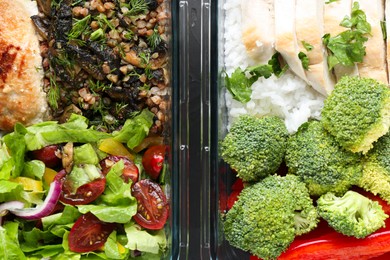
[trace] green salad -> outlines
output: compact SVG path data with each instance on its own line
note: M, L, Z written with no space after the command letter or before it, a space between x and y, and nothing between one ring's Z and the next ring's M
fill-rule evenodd
M80 115L73 114L66 123L60 124L54 120L27 127L16 125L14 132L2 136L0 140L0 259L159 259L167 254L168 242L164 228L169 214L169 198L166 194L168 188L164 181L166 168L164 162L166 147L162 142L162 137L149 137L149 130L153 123L153 113L146 109L127 120L121 129L112 133L100 132L88 126L88 120Z

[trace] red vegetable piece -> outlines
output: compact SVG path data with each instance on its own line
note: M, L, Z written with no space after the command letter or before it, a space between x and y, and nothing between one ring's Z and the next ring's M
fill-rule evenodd
M233 184L231 188L233 191L237 191L241 192L244 187L244 185L242 179L238 178Z
M320 222L319 226L313 231L301 237L297 237L290 246L287 251L283 253L278 259L283 260L291 260L296 259L303 260L308 259L312 260L333 259L371 259L377 257L377 259L390 259L390 258L382 258L390 252L390 219L386 219L386 228L382 228L363 239L359 239L343 235L335 231L328 226L327 226L325 221ZM390 207L381 199L377 196L358 190L371 199L378 201L382 205L384 205L383 209L388 215Z
M107 174L113 165L121 160L122 160L124 164L124 168L123 172L121 176L124 180L124 181L128 183L130 179L131 181L132 179L132 183L134 183L138 181L139 176L139 172L138 168L134 163L133 161L126 157L122 156L115 156L111 155L103 159L100 163L101 168L102 166L102 171L103 175L107 175Z
M78 218L74 224L69 234L68 241L69 239L69 249L74 252L83 253L93 251L98 249L102 247L113 230L114 230L115 226L113 223L106 223L101 221L95 216L91 213L86 213Z
M166 223L169 213L169 206L165 195L163 191L160 186L156 183L152 181L147 179L143 179L133 185L132 190L132 195L137 199L138 205L138 209L134 219L139 225L147 229L154 230L162 229Z
M106 180L104 176L98 179L93 180L93 181L83 185L78 188L75 194L72 194L70 188L71 185L67 179L67 173L63 170L62 170L56 175L55 180L59 180L62 184L62 191L60 197L60 201L67 204L74 205L84 205L89 203L93 201L99 197L103 193L105 189Z
M159 176L163 167L165 157L166 147L165 145L155 145L157 146L152 146L147 149L143 156L142 160L142 164L144 168L146 173L153 179L156 180Z
M54 168L60 165L61 163L61 159L56 156L56 152L59 148L58 145L49 145L38 150L32 151L32 154L33 158L41 161L45 163L46 167L53 168Z
M239 195L241 191L234 190L230 195L228 198L227 205L229 211L233 206L234 204L238 199L238 195Z

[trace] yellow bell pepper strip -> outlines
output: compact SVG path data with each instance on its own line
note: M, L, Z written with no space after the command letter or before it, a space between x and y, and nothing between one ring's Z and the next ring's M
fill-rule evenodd
M31 178L25 177L17 177L9 180L11 181L22 185L24 190L29 191L38 192L42 192L43 190L43 188L42 181L38 180L35 180Z
M126 157L132 160L134 160L134 156L121 142L117 141L112 138L106 138L108 139L103 139L99 144L98 148L102 151L111 155L122 156Z

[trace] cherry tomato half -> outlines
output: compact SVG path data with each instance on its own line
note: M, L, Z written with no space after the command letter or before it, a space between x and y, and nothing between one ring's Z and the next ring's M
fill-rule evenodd
M147 179L143 179L133 185L132 190L132 195L137 199L138 207L136 215L134 216L134 220L141 226L147 229L156 230L163 228L167 220L169 212L169 206L165 195L163 191L160 186L156 183L152 181Z
M62 191L59 200L64 203L72 205L84 205L89 203L93 201L97 198L104 192L105 188L106 180L104 176L101 177L79 187L74 195L73 193L72 195L70 187L71 186L70 182L67 178L67 174L65 170L62 170L56 175L55 179L60 181L62 185Z
M95 216L89 212L79 217L73 226L69 234L68 241L69 239L69 249L74 252L83 253L93 251L98 249L102 247L106 241L108 237L115 228L115 224L111 223L106 223L101 221Z
M60 165L61 161L60 159L56 154L59 147L58 145L49 145L38 150L32 151L32 157L45 163L46 167L53 168L54 168Z
M152 146L148 148L144 154L142 159L142 163L146 173L153 179L155 180L158 178L163 167L165 156L166 146L164 145L155 145L157 146Z
M102 173L103 175L107 175L107 174L113 165L121 160L123 161L124 165L124 167L123 172L121 176L124 180L124 181L128 183L130 178L134 184L136 182L138 181L139 173L138 167L135 165L133 161L126 157L122 156L117 156L111 155L103 159L100 163L101 168L102 166Z

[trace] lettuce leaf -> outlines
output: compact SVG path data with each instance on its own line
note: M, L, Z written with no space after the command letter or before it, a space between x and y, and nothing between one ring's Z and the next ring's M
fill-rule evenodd
M131 250L136 250L147 253L158 254L162 252L166 248L167 244L166 236L164 230L164 229L156 231L150 231L142 230L140 226L136 224L133 221L125 225L125 231L127 236L128 242L126 246L128 248Z
M22 260L26 259L26 258L23 252L20 248L18 238L18 223L14 222L7 222L2 226L0 226L0 259L15 260Z
M126 121L121 130L113 133L113 138L117 141L122 143L126 143L129 148L132 149L141 143L144 138L148 135L150 127L153 125L154 114L147 109L144 109L137 115L134 118L126 120Z

